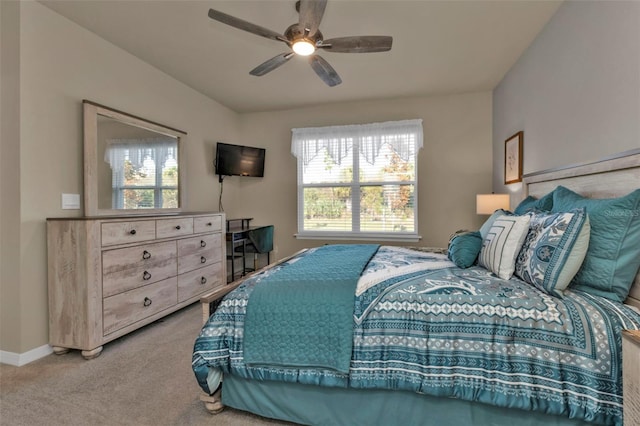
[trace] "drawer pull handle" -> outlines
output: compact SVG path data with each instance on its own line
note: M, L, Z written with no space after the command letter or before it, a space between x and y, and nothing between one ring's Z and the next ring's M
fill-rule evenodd
M205 225L208 226L212 226L212 222L209 222Z
M145 260L150 258L151 257L151 253L145 250L144 249L142 258L145 259Z
M144 271L143 276L143 280L145 280L145 281L150 279L151 278L151 274L147 271Z
M180 227L182 226L179 225L175 226L176 231L177 230L180 230L182 228Z
M146 297L144 299L143 305L146 307L150 306L152 304L152 300L150 298Z
M133 230L129 230L131 231L129 232L131 235L135 235L136 234L136 230L135 229L131 229Z
M207 259L203 256L202 255L200 260L202 264L206 263Z
M206 242L203 240L201 240L200 245L202 248L206 247Z
M202 285L206 284L207 280L204 276L202 276L200 281Z

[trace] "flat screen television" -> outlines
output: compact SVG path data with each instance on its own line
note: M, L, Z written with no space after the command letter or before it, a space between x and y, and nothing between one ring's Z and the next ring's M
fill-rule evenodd
M216 147L215 166L216 173L222 178L224 176L239 176L264 177L264 172L265 150L266 149L239 145L235 145L218 142Z

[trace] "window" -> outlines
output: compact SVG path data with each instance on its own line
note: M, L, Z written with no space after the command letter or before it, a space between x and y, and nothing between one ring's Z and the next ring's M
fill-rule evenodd
M108 140L105 152L105 161L110 164L112 176L112 205L114 209L167 208L178 208L178 147L176 138L165 138L141 139L116 139Z
M403 121L357 125L292 129L292 152L298 159L298 238L321 238L396 239L413 240L419 238L417 232L417 152L423 145L422 120L408 120Z

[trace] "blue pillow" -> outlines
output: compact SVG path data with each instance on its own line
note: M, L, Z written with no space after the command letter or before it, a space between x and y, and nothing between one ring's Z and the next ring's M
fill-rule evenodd
M448 249L448 258L454 262L459 268L468 268L474 264L481 250L483 240L479 231L468 232L455 235L450 241Z
M554 192L552 212L564 212L572 209L584 207L589 217L591 228L589 246L582 266L572 281L570 288L580 290L621 302L625 300L633 283L634 278L640 266L640 188L623 197L608 199L588 199L560 185Z
M528 234L519 253L516 261L515 274L526 282L551 295L562 297L565 290L581 266L589 246L590 228L589 219L584 208L561 213L528 213L531 217Z
M553 204L553 191L545 195L539 199L534 198L536 197L530 196L526 197L523 201L521 201L515 209L514 214L518 215L522 215L534 211L539 211L548 212L552 210Z

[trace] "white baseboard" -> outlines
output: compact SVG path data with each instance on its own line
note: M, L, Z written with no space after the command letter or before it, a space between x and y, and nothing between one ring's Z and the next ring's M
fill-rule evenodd
M51 346L47 344L42 346L20 354L11 352L5 351L0 350L0 363L2 363L20 367L34 361L53 353Z

